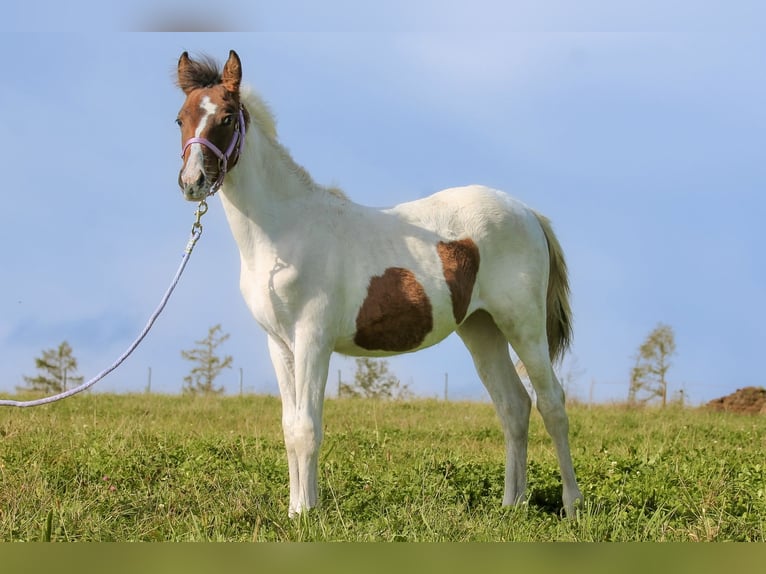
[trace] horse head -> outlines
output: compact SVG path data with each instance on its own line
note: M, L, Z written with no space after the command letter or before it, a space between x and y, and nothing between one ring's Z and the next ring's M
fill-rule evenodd
M205 57L195 61L184 51L178 62L177 84L185 94L186 98L176 120L181 130L183 164L179 174L178 182L187 200L199 201L216 192L223 182L225 175L237 164L244 139L246 126L249 119L247 111L240 103L241 63L237 54L232 49L221 73L215 61Z

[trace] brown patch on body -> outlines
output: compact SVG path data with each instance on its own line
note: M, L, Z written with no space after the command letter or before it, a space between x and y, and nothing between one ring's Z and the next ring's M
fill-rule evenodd
M355 344L364 349L398 352L413 350L419 346L433 327L432 305L423 287L417 280L412 272L403 268L392 267L387 269L382 276L375 276L370 279L367 295L357 315L356 322Z
M453 309L453 314L457 323L460 324L464 319L472 297L472 293L479 267L480 259L478 247L470 238L448 242L438 242L437 247L438 254L442 262L444 276L450 291Z

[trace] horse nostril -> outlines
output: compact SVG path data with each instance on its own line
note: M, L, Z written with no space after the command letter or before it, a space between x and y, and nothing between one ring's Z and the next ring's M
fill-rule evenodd
M196 177L194 177L194 173L189 173L191 170L182 169L179 173L178 180L179 185L182 189L191 188L199 188L204 187L206 181L206 177L204 172L198 169Z

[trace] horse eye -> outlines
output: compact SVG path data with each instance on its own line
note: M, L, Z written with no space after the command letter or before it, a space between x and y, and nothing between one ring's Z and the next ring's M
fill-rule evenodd
M228 115L223 118L222 124L227 126L231 124L233 117L232 115Z
M178 117L175 121L178 126L181 127L182 127L183 123L181 119L179 118Z

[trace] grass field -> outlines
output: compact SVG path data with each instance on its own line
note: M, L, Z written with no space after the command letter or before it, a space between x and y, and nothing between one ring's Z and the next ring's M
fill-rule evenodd
M530 434L528 503L515 508L501 508L504 460L501 432L490 404L431 401L385 402L357 399L327 400L325 411L325 439L320 459L320 508L296 520L287 519L288 488L286 459L281 435L279 399L259 396L209 398L145 395L121 396L95 394L33 409L0 410L0 540L5 541L220 541L724 541L766 541L766 417L715 413L692 409L628 410L619 406L569 407L574 463L586 501L575 521L559 518L561 489L553 447L537 413L533 414Z

